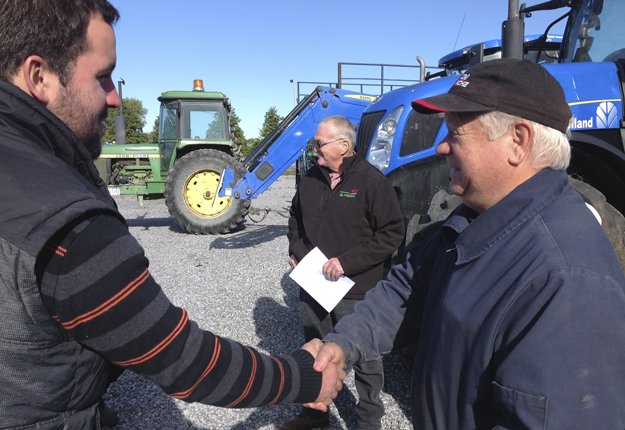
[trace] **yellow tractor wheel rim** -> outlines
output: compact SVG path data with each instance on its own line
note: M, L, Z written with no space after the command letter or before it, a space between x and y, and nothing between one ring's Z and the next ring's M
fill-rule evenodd
M232 197L219 197L217 188L219 183L220 172L209 169L203 169L197 171L190 175L185 184L183 191L184 200L186 205L190 211L200 217L207 218L214 218L218 217L228 210L232 202Z

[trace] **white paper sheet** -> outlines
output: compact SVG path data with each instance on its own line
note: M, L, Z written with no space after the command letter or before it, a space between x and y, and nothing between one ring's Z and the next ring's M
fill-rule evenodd
M338 303L345 295L354 284L352 280L344 276L335 281L330 280L326 278L322 271L324 265L328 260L316 246L298 263L289 276L314 298L326 311L331 312Z

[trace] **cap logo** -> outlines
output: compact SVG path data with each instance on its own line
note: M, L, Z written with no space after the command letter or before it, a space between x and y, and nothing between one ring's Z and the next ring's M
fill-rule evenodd
M454 85L460 86L466 88L469 84L470 83L469 80L470 74L465 73L458 79Z

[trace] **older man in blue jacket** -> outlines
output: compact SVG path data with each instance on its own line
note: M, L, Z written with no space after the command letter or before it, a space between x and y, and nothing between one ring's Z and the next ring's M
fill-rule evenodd
M558 82L540 66L529 61L502 59L478 65L465 72L447 94L413 101L413 108L422 113L445 112L449 133L437 148L438 155L445 156L451 169L451 190L464 202L448 219L440 231L415 247L404 265L394 267L387 279L368 293L365 299L326 336L315 365L320 369L330 361L348 366L377 358L382 354L418 341L413 376L412 422L417 429L625 429L625 277L607 235L568 180L566 170L571 154L566 132L572 115Z

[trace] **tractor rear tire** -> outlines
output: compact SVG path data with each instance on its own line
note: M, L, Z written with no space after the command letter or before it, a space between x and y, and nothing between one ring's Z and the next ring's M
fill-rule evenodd
M569 176L569 181L582 197L593 206L601 218L601 225L611 241L621 265L625 272L625 218L619 211L606 201L605 195L589 184Z
M246 199L242 200L231 197L218 197L218 190L219 180L223 169L227 167L236 172L240 169L239 163L231 156L221 151L209 149L199 149L191 152L176 161L166 180L165 189L165 202L170 214L181 227L193 234L216 234L227 233L236 228L246 215L250 206L250 200Z
M394 260L394 264L400 264L404 262L408 253L412 247L438 231L447 218L462 202L460 197L450 194L444 190L439 190L433 197L428 210L428 214L416 214L409 220L406 231L406 244L404 249L398 253ZM415 344L397 351L398 356L407 370L412 374L417 348L416 342Z

